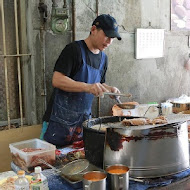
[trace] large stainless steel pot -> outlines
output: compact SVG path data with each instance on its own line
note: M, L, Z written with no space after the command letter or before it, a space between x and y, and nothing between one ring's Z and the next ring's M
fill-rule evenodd
M108 128L106 135L106 141L104 155L104 161L105 167L109 165L117 164L123 164L127 165L130 169L130 175L134 177L156 177L163 176L175 173L186 169L189 165L189 147L188 143L187 122L182 122L184 123L179 123L158 127L147 129L132 130L124 129L118 129Z
M179 172L188 168L189 166L189 150L188 137L187 122L183 121L156 127L155 126L149 127L143 126L124 128L108 128L105 136L105 146L103 151L104 157L104 167L115 164L122 164L127 165L130 169L130 176L133 177L143 178L150 177L158 177L168 175ZM107 123L113 122L113 120L119 121L123 119L122 117L110 117L110 121L108 121L108 117L106 117ZM106 120L101 120L102 124ZM94 142L94 146L97 145L95 141ZM88 123L90 126L93 123ZM88 139L83 139L86 141ZM93 158L94 160L97 158Z
M105 136L105 132L98 130L93 129L94 126L96 125L103 126L100 124L106 124L112 122L114 123L120 121L123 117L114 116L112 117L108 116L110 117L104 117L96 118L88 120L83 123L83 137L84 143L85 157L94 165L100 168L103 168L103 160L104 150ZM128 116L127 118L131 119L136 117Z

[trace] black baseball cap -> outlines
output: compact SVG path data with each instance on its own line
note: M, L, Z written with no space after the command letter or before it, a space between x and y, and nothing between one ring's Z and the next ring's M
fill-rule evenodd
M108 14L103 14L101 15L100 15L93 21L92 26L94 25L98 28L101 28L104 32L107 37L114 38L116 37L118 40L121 40L121 37L119 33L118 32L118 25L115 19L116 18L114 18Z

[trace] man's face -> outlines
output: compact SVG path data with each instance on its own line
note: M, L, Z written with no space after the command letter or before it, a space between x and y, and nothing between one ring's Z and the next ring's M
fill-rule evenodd
M102 29L98 29L95 27L96 28L92 31L90 32L93 34L94 40L94 46L101 51L105 50L112 42L114 38L107 37Z

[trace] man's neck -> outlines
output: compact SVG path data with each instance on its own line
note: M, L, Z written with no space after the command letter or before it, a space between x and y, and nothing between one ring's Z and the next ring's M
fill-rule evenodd
M96 48L93 44L91 38L90 40L90 36L84 40L88 48L91 52L95 54L99 54L100 50Z

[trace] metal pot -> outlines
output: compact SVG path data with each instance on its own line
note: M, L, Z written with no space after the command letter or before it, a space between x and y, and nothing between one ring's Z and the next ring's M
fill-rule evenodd
M100 129L101 128L101 124L104 124L112 122L116 122L120 121L124 118L126 118L127 117L121 117L115 116L111 117L109 116L107 117L102 117L88 120L83 123L83 138L84 142L85 158L89 160L92 164L100 168L103 168L103 158L104 150L105 136L105 132L98 130L93 129L92 127L98 124L100 125ZM135 118L137 117L128 116L127 118L129 119Z
M124 128L107 128L107 132L100 135L105 136L105 147L103 151L104 163L104 167L115 164L122 164L127 165L130 169L130 176L138 178L142 177L143 178L158 177L173 174L189 168L189 149L188 138L187 121L177 122L160 126L155 126L149 127L143 126ZM107 123L114 122L113 120L121 121L124 117L106 117L106 119L101 119L102 124L106 120ZM93 142L94 146L100 143L98 138L97 140ZM89 143L85 149L87 153L92 151L88 151L90 146ZM92 126L92 122L88 121L89 126ZM91 162L92 158L89 159L87 155L87 159ZM88 139L84 139L84 141L88 142ZM97 159L94 156L93 160ZM102 147L100 147L102 151Z

